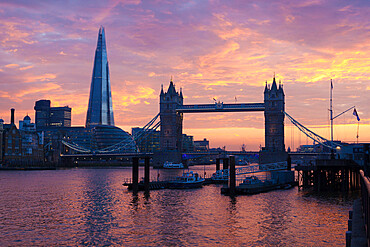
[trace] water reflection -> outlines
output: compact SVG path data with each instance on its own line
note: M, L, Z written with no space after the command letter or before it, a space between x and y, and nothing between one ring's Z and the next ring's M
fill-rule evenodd
M84 191L84 200L81 206L84 212L85 216L84 220L86 228L86 234L79 244L88 245L96 245L101 244L105 245L111 243L113 237L110 233L111 228L115 226L112 223L114 219L111 212L113 201L110 184L108 179L109 175L105 173L97 173L92 170L88 170L84 185L81 189Z
M130 205L132 207L133 211L137 211L138 209L139 202L139 198L138 193L133 193L132 195L132 199Z
M263 213L261 219L258 238L260 242L266 243L273 246L281 246L283 241L284 243L286 239L284 235L289 226L289 214L291 210L291 206L289 201L284 200L280 200L278 194L280 193L275 191L270 193L266 193L264 199L264 204L261 209Z
M318 195L299 192L295 189L277 191L249 196L239 196L232 198L220 194L221 185L208 185L201 189L189 190L166 190L150 191L150 197L141 192L134 195L122 186L123 178L131 176L131 169L108 170L104 169L76 169L63 171L0 173L1 202L0 207L0 246L28 245L62 245L73 246L77 245L156 246L302 246L344 245L345 240L343 236L347 226L348 211L355 196L339 197L322 194ZM211 174L214 168L210 168L206 174ZM198 171L203 171L204 167L198 167Z

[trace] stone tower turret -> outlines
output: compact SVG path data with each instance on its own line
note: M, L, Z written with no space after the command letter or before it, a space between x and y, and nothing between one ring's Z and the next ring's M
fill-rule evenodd
M169 87L166 93L162 88L160 96L160 116L161 124L160 143L160 147L161 151L166 152L170 151L177 152L181 152L182 146L182 131L183 117L182 113L177 113L176 109L178 105L183 105L183 99L182 92L177 93L175 87L171 78Z
M264 95L265 113L264 111L265 119L265 150L272 152L285 152L284 133L284 116L285 104L285 97L282 84L279 84L279 89L277 86L275 76L270 90L267 86L267 82L265 88Z
M260 164L278 162L287 160L287 154L285 150L284 131L284 122L285 114L284 116L285 106L285 96L283 86L280 81L278 88L275 77L275 75L270 89L269 85L266 83L264 94L264 101L265 109L264 113L265 117L265 146L260 153Z

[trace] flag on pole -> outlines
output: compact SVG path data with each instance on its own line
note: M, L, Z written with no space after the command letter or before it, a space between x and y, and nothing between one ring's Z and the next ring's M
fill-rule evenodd
M333 89L333 84L331 79L331 89Z
M354 108L353 115L357 117L357 121L360 121L359 115L358 114L356 108Z

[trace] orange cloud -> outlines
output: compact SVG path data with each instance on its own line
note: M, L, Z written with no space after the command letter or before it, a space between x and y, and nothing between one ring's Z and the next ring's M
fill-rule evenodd
M19 64L8 64L3 67L10 68L16 68L20 66Z
M127 107L127 106L139 104L148 99L156 99L159 97L154 93L157 92L153 89L148 87L140 86L136 86L138 87L132 87L130 91L127 91L127 89L115 90L112 91L113 96L113 101L114 105ZM126 82L126 85L136 85L139 83L131 82Z
M19 68L19 70L24 71L22 70L27 70L34 67L32 66L34 65L32 65L28 66Z
M50 81L54 79L56 79L57 75L55 74L49 73L45 73L47 74L33 76L29 76L25 78L25 82L30 83L28 82L46 81Z
M15 94L16 97L21 98L25 96L26 95L38 93L43 92L47 92L59 89L61 88L61 86L57 84L53 83L47 83L40 86L40 85L21 90Z

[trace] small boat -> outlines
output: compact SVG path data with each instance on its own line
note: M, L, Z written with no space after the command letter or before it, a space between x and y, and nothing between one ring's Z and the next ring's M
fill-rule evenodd
M178 164L166 161L163 166L163 168L170 169L183 169L184 167L185 166L181 163L178 163Z
M287 190L293 187L291 184L285 184L284 186L283 184L281 188L285 190Z
M255 176L249 176L244 179L240 185L242 185L248 187L255 187L259 185L264 185L264 182L257 177Z
M246 177L243 181L238 187L242 194L253 194L270 191L270 190L277 189L279 186L272 180L267 180L263 181L258 178L259 177L253 176L248 176L250 177Z
M212 184L211 183L215 184L219 184L226 183L228 182L229 174L229 169L225 169L221 170L218 170L214 173L213 173L211 177L206 179L206 183Z
M251 163L247 160L240 160L237 164L237 166L249 166L250 164Z
M176 179L172 181L169 181L169 188L172 189L180 189L197 188L202 187L203 183L204 183L205 179L199 176L198 173L195 173L192 171L188 172L184 172L181 176L176 177Z

